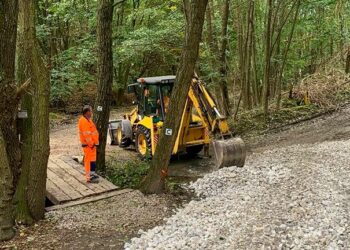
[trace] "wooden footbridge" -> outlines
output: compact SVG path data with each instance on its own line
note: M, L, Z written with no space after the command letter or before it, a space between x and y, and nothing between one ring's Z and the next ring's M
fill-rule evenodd
M59 205L54 207L65 207L71 205L85 203L113 196L118 194L122 191L131 191L129 190L118 190L119 188L107 180L101 177L99 179L99 183L86 183L83 166L76 161L72 157L64 156L53 156L49 158L47 177L46 193L47 197L54 205ZM46 210L53 210L50 206Z

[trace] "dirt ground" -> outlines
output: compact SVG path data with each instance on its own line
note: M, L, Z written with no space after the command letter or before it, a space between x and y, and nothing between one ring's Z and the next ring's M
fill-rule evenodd
M78 120L78 116L72 118L70 122L62 125L57 126L51 130L50 137L50 155L64 155L77 156L82 155L82 151L80 143L78 137L78 131L77 126ZM135 153L131 150L123 150L116 146L111 146L109 142L109 136L106 150L108 156L114 156L118 155L117 159L122 161L132 159L136 157ZM113 110L111 113L111 120L120 119L120 116L128 111L124 109L120 109L118 110Z
M46 219L29 228L19 227L18 234L15 239L0 245L0 249L121 249L126 241L137 234L140 229L147 230L163 222L163 218L170 216L178 201L172 195L149 196L145 196L137 190L104 200L79 206L71 207L65 209L53 211L46 214Z
M29 228L19 227L17 238L0 245L0 249L121 249L125 242L136 235L141 230L146 230L163 223L163 218L169 217L173 213L173 209L179 205L179 198L171 195L151 196L145 196L137 191L97 202L47 213L46 219ZM284 146L310 144L317 142L350 139L350 106L336 113L271 132L254 138L247 138L247 142L250 152L262 152ZM53 129L51 133L51 155L81 155L81 150L77 137L76 121L70 124L66 124ZM183 158L176 172L179 176L186 165L190 166L191 172L205 174L205 167L210 161L200 158L190 162ZM119 160L130 159L137 156L133 150L122 150L117 147L108 145L107 150L109 155L117 156ZM112 114L118 117L118 111Z

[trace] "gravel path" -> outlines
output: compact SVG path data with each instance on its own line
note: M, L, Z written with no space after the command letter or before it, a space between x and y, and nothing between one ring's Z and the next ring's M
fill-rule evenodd
M134 238L125 245L126 249L288 249L350 249L350 216L349 212L350 198L350 140L344 141L328 141L320 143L288 146L250 155L245 168L226 168L210 174L190 185L201 199L192 201L167 220L163 226L158 226L146 232L142 232L140 238Z

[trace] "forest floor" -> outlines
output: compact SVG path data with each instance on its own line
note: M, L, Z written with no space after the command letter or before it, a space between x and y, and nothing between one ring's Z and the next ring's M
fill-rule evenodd
M240 182L243 186L242 190L255 199L245 205L258 210L261 209L260 213L268 213L262 207L270 202L275 204L278 197L284 203L289 201L287 194L293 191L289 188L299 188L292 182L298 178L285 178L287 171L289 177L293 175L300 177L300 188L304 191L297 194L293 202L307 202L306 198L315 201L316 206L319 198L319 193L306 192L307 188L314 184L311 180L318 180L317 185L322 191L326 192L325 188L329 188L328 196L322 196L324 204L336 203L341 207L350 200L344 199L344 186L340 188L336 183L337 179L342 180L350 178L350 169L346 167L335 167L312 164L315 159L326 160L340 156L331 154L346 146L343 142L350 139L350 107L348 106L338 112L294 125L276 129L263 135L246 138L246 142L249 146L248 166L246 174L245 168L239 169L237 175L242 175L242 179L233 187L237 189ZM183 197L179 197L169 194L157 196L144 196L138 190L118 196L93 203L68 208L47 213L46 219L29 228L19 227L18 234L15 239L0 245L0 249L119 249L133 237L138 235L139 230L147 230L164 223L164 219L175 215L174 208L181 207ZM81 151L77 138L76 118L65 124L56 126L51 133L51 154L80 155ZM256 193L252 193L257 184L266 182L264 171L260 165L261 160L267 161L263 163L268 170L270 181L269 185L275 185L284 187L280 193L275 194L276 188L263 185L265 194L261 196ZM108 155L117 155L121 161L135 159L136 153L131 150L122 150L114 146L107 146ZM273 168L266 165L270 160L272 164L277 164L284 174L278 172L276 176ZM243 203L242 207L228 208L238 210L236 216L244 217L251 214L244 214ZM332 214L345 231L347 218L339 218ZM282 215L285 208L276 205L276 216ZM263 217L260 226L264 227L268 225L267 217ZM217 187L214 180L213 188L219 192L226 184ZM207 192L208 197L210 192L202 188L197 188L197 192ZM292 175L286 167L292 167L296 170ZM212 175L215 181L215 172L203 178L204 181ZM230 226L239 228L245 224L235 224ZM348 157L346 162L350 162L350 154L340 157ZM334 181L328 187L330 175ZM241 228L241 236L248 237ZM250 247L243 242L239 247ZM225 179L225 171L218 172L223 174L222 179ZM309 227L317 229L318 224ZM202 202L208 202L208 198L204 198ZM316 152L317 159L311 155ZM189 206L192 202L188 205L184 205L184 210ZM292 221L292 226L299 223ZM201 163L208 161L199 159ZM215 250L215 244L210 247ZM305 147L306 153L302 154ZM325 149L330 155L325 154ZM293 165L288 165L289 160Z

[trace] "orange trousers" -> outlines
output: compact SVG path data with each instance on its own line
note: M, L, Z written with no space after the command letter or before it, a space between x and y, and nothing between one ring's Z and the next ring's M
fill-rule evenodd
M94 166L95 168L96 158L96 147L91 148L87 146L88 147L83 147L84 157L84 163L86 180L89 181L90 181L90 177L91 171L95 172ZM93 169L91 169L91 167L93 164Z

